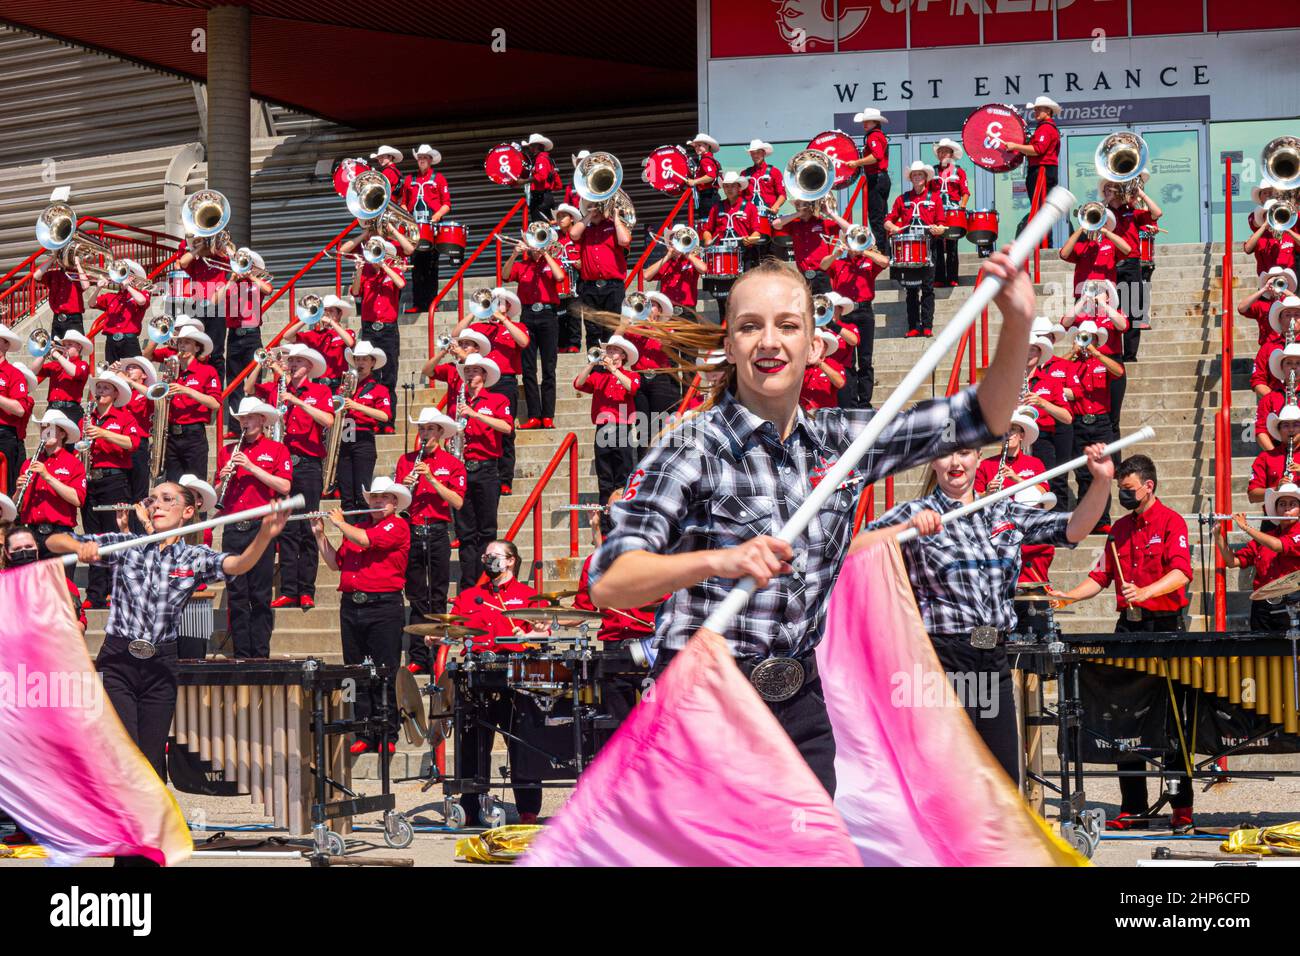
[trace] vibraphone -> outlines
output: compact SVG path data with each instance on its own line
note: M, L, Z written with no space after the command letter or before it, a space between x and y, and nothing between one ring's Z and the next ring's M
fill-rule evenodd
M394 810L395 798L390 792L387 761L380 760L382 794L359 797L351 788L351 756L345 745L349 733L373 733L381 737L380 753L386 752L387 732L383 719L390 705L391 676L383 667L326 664L315 659L283 660L187 660L179 664L178 696L168 757L169 775L177 789L188 792L222 795L247 794L274 824L294 835L315 835L319 849L342 853L342 834L350 832L350 818L358 813L385 812L385 835L391 845L404 846L400 839L414 835L403 817ZM381 704L368 721L350 719L351 701L375 688Z

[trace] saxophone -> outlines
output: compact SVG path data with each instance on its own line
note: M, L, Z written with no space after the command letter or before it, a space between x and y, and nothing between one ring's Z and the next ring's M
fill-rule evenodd
M329 431L323 479L323 494L329 494L336 484L338 459L341 446L341 439L345 421L344 410L344 402L355 394L358 383L356 370L349 370L344 374L338 393L333 400L333 408L335 420Z
M79 455L84 470L87 474L91 471L93 440L83 435L74 446ZM95 399L83 403L83 413L82 418L83 426L94 423L95 412L98 404Z
M170 386L179 377L179 359L173 355L163 360L158 382L151 386L146 394L154 403L152 422L152 442L150 450L150 484L160 481L163 475L170 406L167 396Z

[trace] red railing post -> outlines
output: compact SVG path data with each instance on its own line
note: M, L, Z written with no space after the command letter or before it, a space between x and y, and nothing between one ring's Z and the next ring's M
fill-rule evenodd
M543 532L541 505L542 494L563 460L568 455L570 466L570 504L577 504L579 455L576 434L568 433L564 437L523 504L518 514L502 537L505 541L513 541L531 513L534 524L534 554L536 562L534 581L537 591L542 589L544 581L541 541ZM570 511L570 557L576 557L578 552L578 512ZM481 575L480 581L485 580L485 575Z
M1232 514L1232 447L1233 425L1231 420L1232 382L1232 366L1234 350L1234 262L1232 204L1232 159L1225 155L1225 174L1224 178L1225 214L1224 254L1222 268L1222 301L1220 375L1220 409L1216 417L1215 434L1215 510L1222 514ZM1215 552L1215 580L1214 613L1216 630L1225 631L1227 627L1227 569L1216 547Z
M569 490L570 504L576 506L578 502L579 490L579 465L578 448L576 440L570 448L569 479ZM576 557L579 552L579 513L575 511L570 511L570 557Z
M655 242L651 240L625 280L625 288L629 286L635 277L641 284L637 285L639 289L643 288L642 271L645 263L655 248ZM656 233L656 237L661 238L690 194L685 191L672 208Z
M1036 215L1045 196L1046 185L1044 177L1040 174L1036 181L1035 187L1031 202L1030 218ZM1048 238L1046 235L1042 242L1035 247L1034 254L1034 281L1037 285L1041 280L1040 261L1040 249L1048 247Z

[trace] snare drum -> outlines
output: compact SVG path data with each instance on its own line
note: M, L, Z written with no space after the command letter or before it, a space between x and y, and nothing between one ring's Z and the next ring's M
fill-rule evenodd
M512 655L509 667L507 682L513 689L556 695L565 693L571 689L572 681L572 670L558 655L542 654Z
M467 237L466 229L461 223L444 219L436 223L429 224L432 231L432 241L439 251L455 261L463 258Z
M1138 256L1143 266L1154 264L1154 254L1156 235L1155 230L1139 229L1138 234Z
M890 264L892 268L910 270L926 268L931 265L930 246L925 233L920 231L908 230L892 236Z
M996 242L999 228L999 218L996 209L979 209L970 214L966 235L969 240L978 244Z
M967 233L968 225L968 216L966 210L960 206L946 207L944 214L944 222L947 228L944 238L951 239L958 239Z
M739 243L729 242L710 246L704 249L704 257L707 269L707 277L713 279L735 279L741 272L741 255Z

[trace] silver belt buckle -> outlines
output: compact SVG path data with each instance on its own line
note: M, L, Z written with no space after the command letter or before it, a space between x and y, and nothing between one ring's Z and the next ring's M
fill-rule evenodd
M150 659L156 655L156 646L149 641L141 639L134 639L129 642L128 646L128 650L131 655L137 659L146 660Z
M998 629L991 626L980 626L973 629L970 634L970 643L972 647L985 650L995 648L998 643Z
M371 323L371 327L372 331L381 331L384 327L385 323L376 321Z
M546 308L546 304L539 302L531 303L530 307L531 311L536 312L540 312Z
M798 659L787 657L771 657L761 662L750 672L749 679L762 699L768 702L783 702L794 696L804 684L805 672L803 664Z

